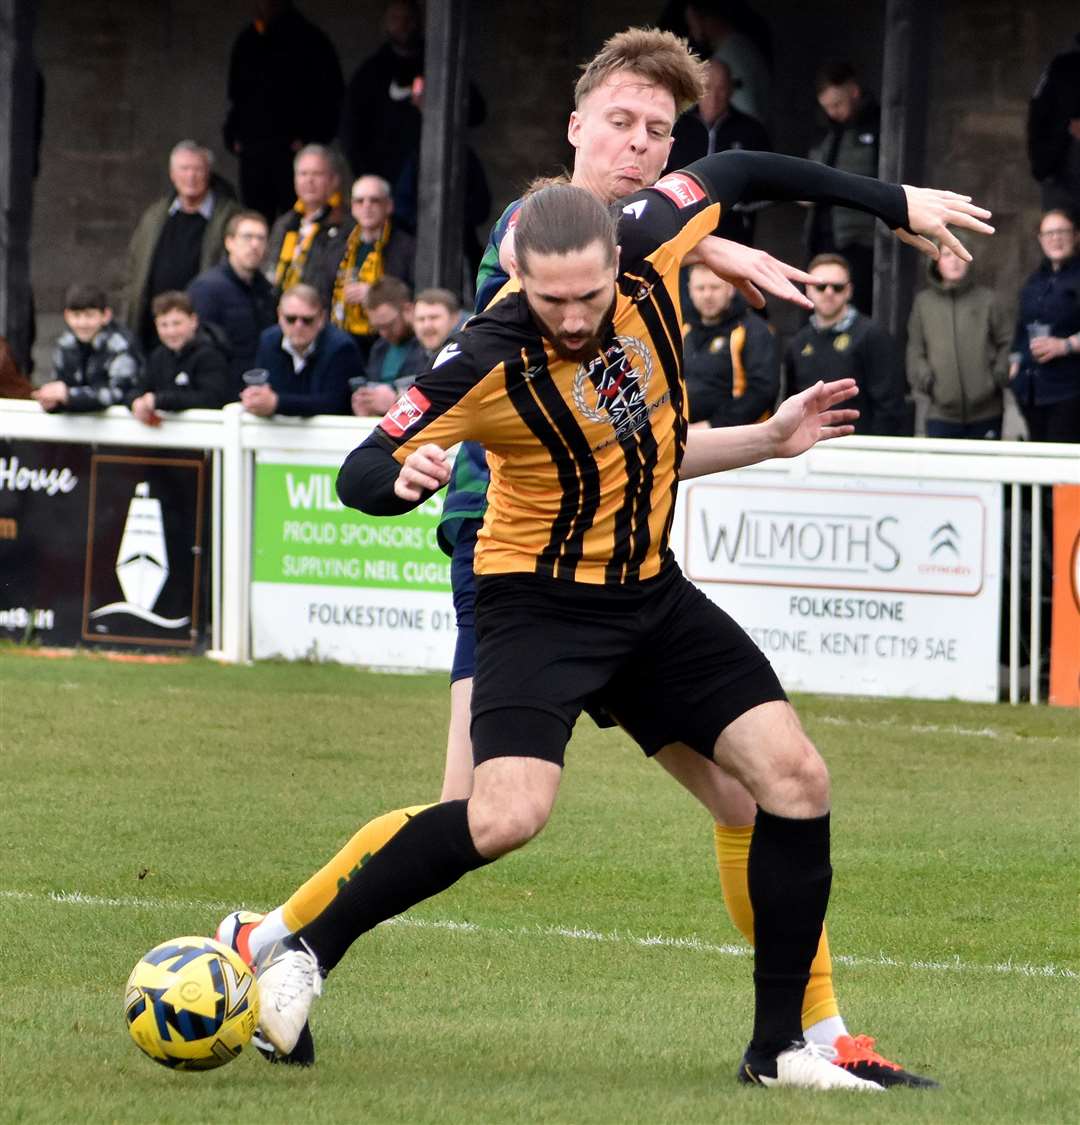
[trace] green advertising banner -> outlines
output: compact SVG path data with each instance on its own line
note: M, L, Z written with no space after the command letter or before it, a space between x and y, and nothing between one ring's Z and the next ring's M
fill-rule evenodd
M437 544L436 530L442 507L441 491L411 513L394 519L371 517L343 506L335 494L336 465L260 462L256 462L253 579L257 583L339 586L448 593L450 589L450 561Z

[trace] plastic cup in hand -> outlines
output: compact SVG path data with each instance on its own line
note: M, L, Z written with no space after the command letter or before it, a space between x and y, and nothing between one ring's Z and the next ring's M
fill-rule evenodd
M270 378L270 374L267 369L259 368L255 368L246 371L242 373L241 378L244 386L263 386L268 385Z
M1039 338L1047 337L1051 335L1051 324L1044 322L1028 322L1026 326L1028 334L1029 341Z

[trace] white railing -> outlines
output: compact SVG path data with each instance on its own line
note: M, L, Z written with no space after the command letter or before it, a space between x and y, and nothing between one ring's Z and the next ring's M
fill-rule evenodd
M167 416L163 425L152 429L136 421L127 409L115 407L98 414L46 414L33 402L0 399L0 438L163 448L204 449L212 453L211 652L228 663L250 660L250 607L255 456L261 450L344 456L370 431L373 420L331 416L306 419L254 417L234 403L219 411L194 410ZM1009 487L1011 504L1009 586L1009 700L1015 703L1021 699L1020 635L1023 489L1030 488L1031 548L1029 699L1039 701L1041 577L1042 567L1041 530L1042 488L1050 484L1080 484L1080 447L1062 444L903 438L848 437L816 448L797 461L762 465L752 470L765 475L781 473L789 479L810 472L859 477L899 477L999 483Z

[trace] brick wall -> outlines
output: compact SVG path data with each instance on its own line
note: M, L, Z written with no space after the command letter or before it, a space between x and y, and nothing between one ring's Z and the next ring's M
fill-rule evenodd
M141 210L166 187L167 152L177 139L191 135L219 151L218 170L235 180L235 160L220 151L228 55L234 37L250 16L250 7L238 0L103 0L91 5L68 0L40 0L35 48L47 85L42 166L35 193L33 273L39 321L39 361L56 330L61 294L72 279L99 279L117 296L124 275L126 242ZM1076 20L1073 6L1063 0L1043 0L1036 6L993 0L957 0L937 8L932 54L927 182L970 192L996 210L1000 234L979 256L982 273L1012 292L1038 258L1030 230L1037 216L1038 193L1028 174L1022 141L1026 102L1043 64L1069 41ZM473 0L470 31L470 67L489 104L489 121L470 138L486 165L497 207L510 200L533 173L553 171L571 158L564 131L577 62L593 53L607 33L655 18L662 3L560 0ZM776 53L773 134L779 150L803 154L816 133L811 77L820 58L850 57L877 91L884 3L859 5L758 0L772 22ZM354 0L346 7L329 0L304 0L299 6L336 40L346 77L380 42L378 0ZM782 255L797 256L801 214L788 205L765 213L760 224L762 244ZM794 319L782 308L776 318L785 329Z

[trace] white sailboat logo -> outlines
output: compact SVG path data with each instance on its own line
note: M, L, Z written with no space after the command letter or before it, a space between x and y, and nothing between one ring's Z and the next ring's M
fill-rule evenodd
M89 617L94 619L117 613L126 613L163 628L176 629L188 624L190 617L168 619L154 613L153 609L169 576L169 567L160 500L149 496L149 483L142 482L137 485L129 507L117 559L116 572L125 600L108 604L92 612Z

